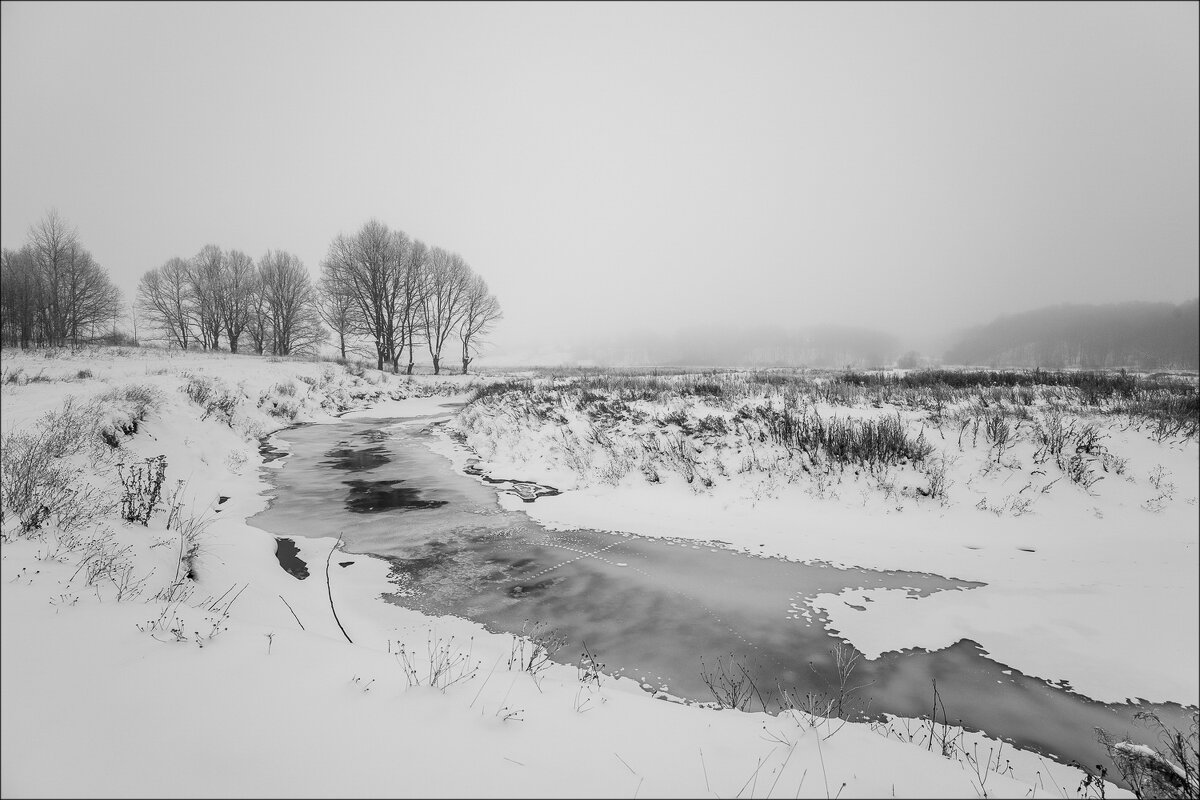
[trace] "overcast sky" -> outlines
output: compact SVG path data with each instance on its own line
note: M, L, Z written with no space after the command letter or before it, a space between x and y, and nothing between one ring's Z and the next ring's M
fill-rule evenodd
M496 293L507 316L494 337L498 349L517 352L536 337L551 342L633 328L670 331L683 326L839 323L880 328L908 341L1008 313L1061 302L1180 301L1198 295L1199 90L1197 3L498 4L5 4L1 7L0 236L5 247L20 247L30 225L55 206L130 299L142 272L211 243L260 256L270 247L297 253L315 275L332 237L375 217L429 243L460 252Z

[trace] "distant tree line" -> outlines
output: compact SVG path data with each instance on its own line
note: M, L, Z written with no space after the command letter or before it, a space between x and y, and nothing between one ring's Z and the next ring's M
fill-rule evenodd
M357 337L369 342L379 370L387 364L397 373L407 350L405 373L412 374L418 345L429 351L435 375L440 373L444 365L446 347L452 336L458 340L462 374L466 373L487 333L501 316L501 308L485 282L458 253L430 246L376 220L370 220L354 233L336 235L321 266L318 311L335 336L344 358L348 341Z
M238 249L226 251L210 243L189 259L173 258L142 276L137 290L137 308L169 345L216 350L224 343L232 353L249 351L259 355L291 355L315 353L326 337L317 310L317 294L302 260L285 251L269 251L256 262Z
M190 258L175 257L141 275L133 307L150 330L143 329L143 339L181 348L278 355L315 354L333 333L342 358L365 345L378 366L412 374L419 349L428 351L436 375L456 348L464 375L502 312L485 282L459 254L428 245L373 219L353 234L335 237L321 266L320 280L315 284L301 259L283 250L269 251L256 261L246 254L210 243ZM3 250L0 290L0 325L5 346L75 346L95 339L110 323L114 332L121 309L121 294L64 220L53 210L29 231L28 241L19 251Z
M366 342L380 370L389 365L397 373L407 350L406 374L413 372L418 344L428 349L436 375L442 371L446 346L452 336L458 339L464 375L489 329L501 315L499 305L485 283L458 254L428 245L373 219L354 234L335 237L321 266L321 278L314 286L302 261L286 251L269 251L256 263L243 253L209 244L191 259L174 258L143 276L138 291L138 308L167 341L182 348L218 349L224 342L231 352L239 352L247 344L256 354L289 355L315 352L329 337L322 323L333 333L342 359L361 342Z
M122 301L120 292L112 283L107 273L80 242L78 232L52 210L29 230L26 243L18 250L3 249L0 255L0 335L5 346L77 346L115 331Z
M1062 305L1001 317L988 324L966 332L945 354L945 363L994 367L1108 369L1125 367L1137 369L1200 368L1200 301L1192 299L1181 304L1136 302L1106 305Z

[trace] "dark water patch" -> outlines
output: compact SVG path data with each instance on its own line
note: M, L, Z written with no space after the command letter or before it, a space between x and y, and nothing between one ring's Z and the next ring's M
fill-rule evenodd
M420 489L396 485L404 482L400 479L370 481L356 480L342 481L350 488L345 501L346 509L355 513L379 513L391 510L433 509L446 505L447 501L441 500L422 499L422 493Z
M293 540L288 538L277 537L277 546L275 554L280 565L284 570L298 579L303 580L309 576L306 562L299 557L299 549Z
M264 437L261 441L259 448L259 452L263 459L264 464L286 457L290 453L279 449L267 441L268 437Z
M528 584L518 584L511 587L507 590L507 594L511 597L518 597L523 598L542 593L546 591L554 585L556 581L552 579L547 579L539 582Z
M352 565L357 562L351 561L344 561L342 562L338 562L340 567L345 568Z
M495 478L483 472L476 459L471 459L464 468L464 473L481 478L486 484L502 487L502 491L517 496L524 502L531 503L541 497L556 496L562 493L554 487L517 479Z
M358 449L347 447L334 448L325 453L327 460L321 462L321 466L348 471L355 472L372 470L389 463L390 459L386 454L386 450L380 446Z
M224 504L226 502L231 498L228 496L220 495L218 501L218 505Z
M370 429L357 432L353 435L365 438L371 442L381 442L386 441L389 437L387 433L379 429Z

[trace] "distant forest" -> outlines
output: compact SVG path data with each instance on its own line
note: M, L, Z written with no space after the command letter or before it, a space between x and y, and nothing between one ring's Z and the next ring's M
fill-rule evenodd
M1001 317L990 323L968 331L944 354L946 364L1003 367L1083 368L1200 369L1200 300L1194 298L1181 304L1136 302L1107 305L1060 305Z
M763 368L779 367L862 368L892 364L900 350L895 337L875 330L845 326L823 325L790 330L767 326L750 329L714 327L684 329L672 335L634 334L577 347L573 355L585 362L608 365L748 367Z
M871 328L825 325L793 329L770 326L747 329L712 327L684 329L670 335L635 333L575 346L572 356L584 363L618 366L662 366L864 368L929 366L939 362L950 365L1058 369L1200 369L1200 300L1193 299L1181 304L1140 302L1105 305L1060 305L1000 317L990 323L965 331L944 354L902 353L897 337Z

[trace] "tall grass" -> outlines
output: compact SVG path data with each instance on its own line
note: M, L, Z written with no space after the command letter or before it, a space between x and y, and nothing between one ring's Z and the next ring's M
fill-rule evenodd
M921 432L914 438L899 414L873 419L824 418L817 412L777 410L763 406L759 411L776 443L804 453L817 462L832 462L843 466L858 465L871 469L899 464L923 462L934 450Z

